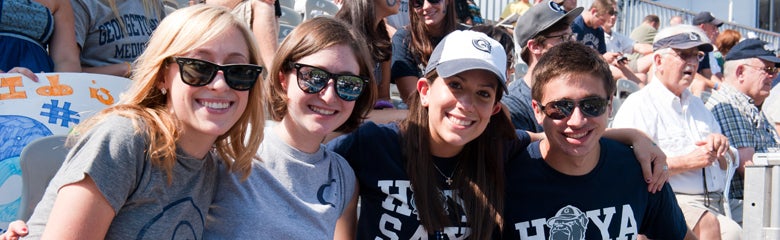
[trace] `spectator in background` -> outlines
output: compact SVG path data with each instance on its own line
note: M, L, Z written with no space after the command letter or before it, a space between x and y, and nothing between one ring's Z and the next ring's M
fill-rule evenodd
M683 24L684 23L684 19L680 16L679 15L675 15L671 17L669 21L670 26L674 26L679 24Z
M78 46L75 41L73 9L69 0L2 0L0 8L0 15L3 19L0 25L0 62L0 72L7 71L11 73L21 73L37 82L37 78L33 73L46 72L82 72L78 55Z
M628 58L636 53L636 55L645 55L652 52L652 46L648 44L635 43L632 39L616 31L612 31L617 20L617 15L612 15L609 19L602 27L604 31L604 36L607 48L607 52L611 52L619 54L619 58L610 63L610 69L613 74L613 78L618 79L627 79L635 82L640 86L644 86L646 83L646 78L644 74L639 76L632 71L629 66L629 62L634 61L635 58Z
M659 16L652 14L645 16L645 17L640 25L638 26L631 32L630 37L632 39L638 43L650 44L651 45L660 25L660 21Z
M512 15L512 14L516 14L520 16L524 13L529 9L530 9L531 5L528 1L529 0L515 0L517 1L507 4L501 14L500 19L502 20Z
M71 0L74 13L74 20L76 41L80 48L80 59L83 72L106 74L118 76L129 77L131 72L131 64L145 50L151 34L165 15L162 0Z
M396 0L399 5L398 13L389 16L385 18L386 27L387 29L388 35L392 37L398 29L403 28L410 23L409 14L410 7L409 4L409 0Z
M340 10L337 12L335 17L344 21L350 24L361 32L366 38L372 57L374 78L377 82L378 90L378 94L374 109L393 108L390 93L391 59L392 49L391 40L386 29L385 18L394 14L398 13L399 6L398 1L372 0L343 0L343 4Z
M705 36L699 36L698 28L688 25L680 25L662 29L656 36L654 43L653 65L656 70L647 86L629 96L622 104L612 122L612 128L635 128L647 133L669 157L669 170L672 175L669 182L683 211L687 224L700 239L721 239L721 234L727 239L737 239L741 233L741 229L737 223L725 216L723 207L726 200L723 196L729 164L724 155L729 149L728 139L721 133L721 129L713 115L709 112L700 99L692 95L688 88L693 80L696 66L705 53L714 49Z
M713 89L717 90L717 84L721 83L723 78L722 71L715 58L714 54L710 53L706 53L705 57L699 64L695 81L691 85L691 91L694 95L698 96L705 102ZM699 27L706 35L710 44L712 44L717 38L719 34L719 28L723 25L722 21L714 17L710 12L702 11L695 16L693 20L693 25Z
M741 35L738 31L731 29L727 29L720 33L717 39L715 39L715 43L716 51L713 52L714 55L720 68L723 69L725 60L724 61L724 56L726 56L732 47L736 45L741 39Z
M770 122L773 123L776 130L776 132L780 133L780 89L779 84L773 86L769 96L765 101L762 106L762 110ZM775 78L778 79L778 77Z
M427 66L428 60L435 47L444 36L456 30L462 30L469 27L458 23L456 9L454 0L411 0L410 6L413 11L410 15L410 24L403 29L399 29L392 38L393 50L391 64L391 75L392 83L396 84L402 100L406 103L409 96L417 91L416 86L417 81L422 75L422 69Z
M551 47L564 42L573 40L572 35L571 23L584 9L579 7L567 12L563 10L563 7L552 1L548 0L533 6L523 15L519 17L516 23L514 33L515 48L520 50L520 57L528 66L528 71L508 86L507 94L501 101L506 107L515 128L531 132L538 133L543 131L542 127L535 118L531 104L531 88L534 84L532 73L539 58Z
M577 6L577 0L554 0L554 2L562 6L565 12L568 12L574 10ZM543 2L538 0L535 2L538 3Z
M267 67L271 65L278 46L278 31L279 27L278 18L281 14L280 3L276 0L206 0L205 3L218 5L232 9L232 13L238 17L242 22L246 23L248 28L254 33L255 38L258 42L263 65Z
M506 72L507 84L510 84L512 80L511 77L515 70L514 64L514 60L515 52L513 39L510 30L502 26L498 26L482 24L474 27L469 30L483 33L499 42L505 50L507 57L507 68Z
M754 154L767 152L768 148L780 146L780 137L773 125L759 109L770 94L772 80L777 76L780 60L770 51L764 49L765 42L757 39L747 39L737 44L726 54L724 68L724 81L720 90L714 91L706 103L707 108L713 113L725 135L728 137L730 144L738 149L739 163L737 172L732 181L729 199L732 199L732 213L735 221L742 223L742 210L744 170L745 165L751 165Z
M613 0L595 0L590 7L574 20L571 26L573 32L576 36L577 41L598 51L605 59L609 63L613 63L621 54L613 52L608 52L606 48L606 44L604 36L604 31L602 27L606 22L610 21L610 18L617 14L616 7L616 2Z

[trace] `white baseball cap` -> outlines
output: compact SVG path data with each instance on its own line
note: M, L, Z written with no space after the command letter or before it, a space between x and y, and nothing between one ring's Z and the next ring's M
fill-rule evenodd
M424 73L426 75L435 69L439 75L444 78L450 77L465 71L479 69L486 70L494 73L505 92L506 90L506 69L507 60L506 53L502 45L497 41L480 32L465 30L463 31L455 31L449 34L436 46L430 58Z

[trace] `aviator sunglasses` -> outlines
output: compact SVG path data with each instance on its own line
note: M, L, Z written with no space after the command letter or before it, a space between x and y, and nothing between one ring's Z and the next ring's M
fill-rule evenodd
M218 71L223 71L225 81L230 88L239 91L246 91L251 89L254 85L263 69L262 67L256 65L246 64L236 64L220 65L207 61L198 59L181 57L173 57L174 61L179 65L181 78L184 83L193 86L204 86L210 84L214 79Z
M425 0L412 0L413 6L413 8L419 8L423 7L424 1L427 1ZM438 4L443 0L426 0L431 4Z
M360 95L365 86L367 85L369 80L363 77L350 74L334 74L320 68L304 64L296 63L291 63L293 68L297 70L298 84L299 88L303 91L310 94L318 93L325 89L331 78L334 79L336 93L343 101L355 101Z
M569 99L564 99L550 102L543 105L539 105L540 109L549 117L556 120L560 120L571 116L575 108L578 107L583 114L589 117L596 117L600 116L606 112L606 108L609 100L599 97L594 96L581 99L582 100L577 101Z

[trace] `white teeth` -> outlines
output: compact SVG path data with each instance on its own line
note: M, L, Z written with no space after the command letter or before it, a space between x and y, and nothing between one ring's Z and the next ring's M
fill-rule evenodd
M229 107L231 103L227 102L213 102L201 101L201 104L209 108L216 109L224 109Z
M472 124L473 124L474 121L461 120L452 116L451 115L448 119L453 123L457 125L468 126Z
M578 139L585 136L588 133L586 132L578 134L566 134L567 137L570 138Z
M335 113L337 111L332 110L328 110L320 108L314 107L316 106L312 106L309 108L313 111L323 115L331 115Z

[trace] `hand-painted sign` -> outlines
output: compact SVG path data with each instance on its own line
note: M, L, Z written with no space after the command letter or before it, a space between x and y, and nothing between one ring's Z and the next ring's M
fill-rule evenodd
M28 78L18 74L0 74L0 233L4 232L9 222L17 219L17 214L21 201L21 171L19 159L21 151L27 144L36 139L53 134L66 134L78 123L101 110L118 102L119 95L129 87L130 79L106 75L82 73L44 73L38 75L39 81L35 82Z

